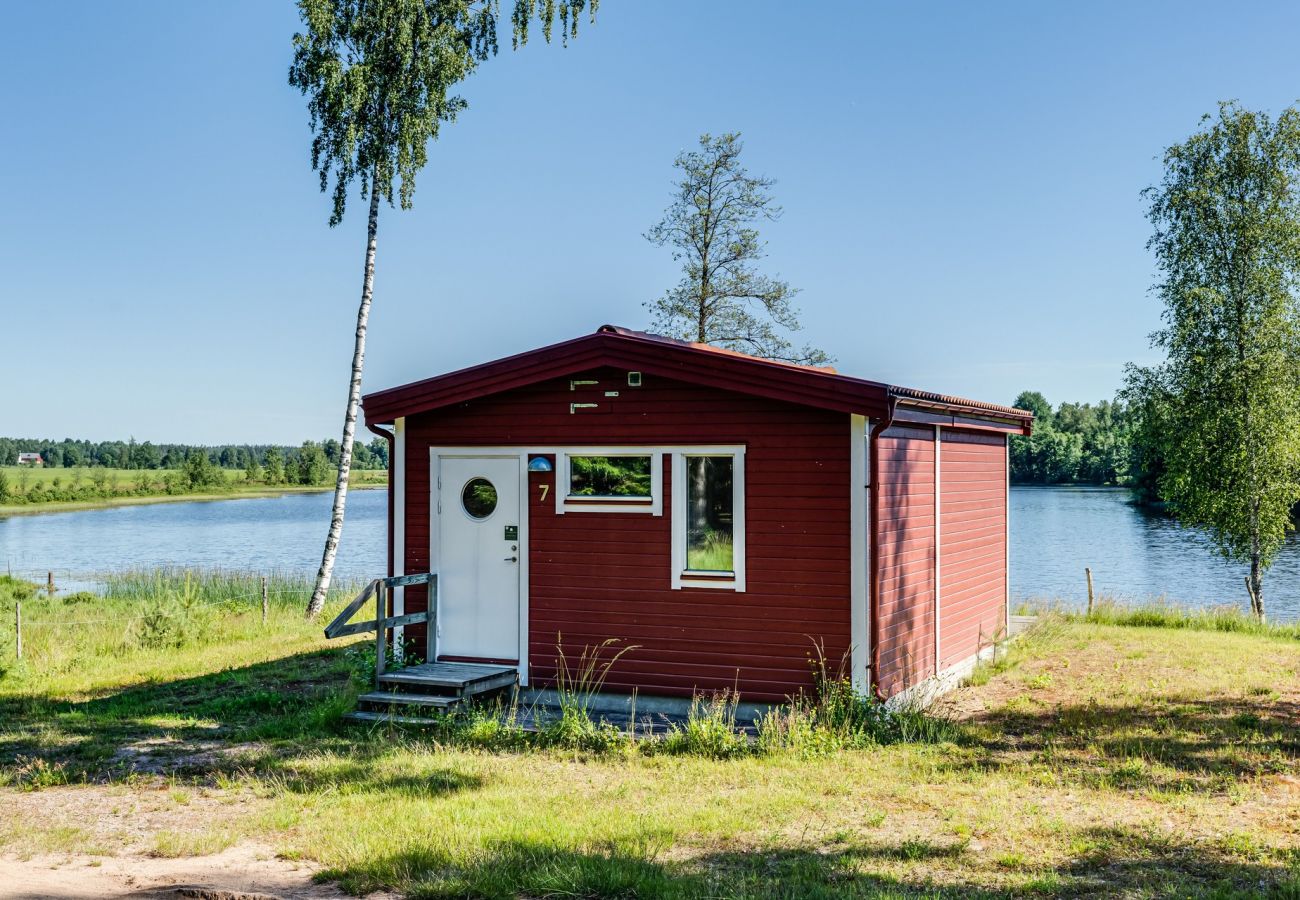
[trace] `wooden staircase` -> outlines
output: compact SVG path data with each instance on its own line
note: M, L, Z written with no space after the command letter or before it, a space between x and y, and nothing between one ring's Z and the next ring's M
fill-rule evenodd
M377 676L377 689L358 697L358 709L343 716L348 721L364 723L389 723L423 725L437 723L428 713L446 711L467 700L511 688L517 683L518 674L515 667L472 663L436 662L420 664L382 673Z
M376 689L360 696L357 710L343 716L349 721L370 723L385 722L420 725L437 723L428 713L447 710L472 698L513 687L519 679L515 666L453 662L428 662L389 671L386 663L393 630L407 625L426 624L426 659L438 660L437 629L438 579L436 573L418 573L372 580L336 617L325 629L325 636L330 639L369 632L375 632ZM411 613L402 612L390 615L389 599L396 588L426 584L428 609ZM376 618L367 621L349 622L353 615L373 597Z

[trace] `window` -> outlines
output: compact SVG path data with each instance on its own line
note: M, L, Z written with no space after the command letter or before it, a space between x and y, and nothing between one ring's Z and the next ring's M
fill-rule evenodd
M481 520L487 518L495 511L498 501L498 495L495 486L485 478L475 477L467 482L463 488L461 498L464 511L472 518Z
M744 558L744 448L702 448L676 452L673 462L673 588L692 587L720 588L741 591L745 589Z
M689 571L732 573L734 556L733 503L732 477L733 460L729 457L685 456L687 504L686 567Z
M651 499L651 456L573 456L569 458L570 476L569 497L577 497Z
M637 448L577 448L557 453L557 514L573 512L605 512L662 514L662 495L663 457L660 451Z

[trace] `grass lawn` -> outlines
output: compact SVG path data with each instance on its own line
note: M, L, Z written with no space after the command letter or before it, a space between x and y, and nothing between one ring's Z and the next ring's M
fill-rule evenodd
M338 720L358 690L346 649L326 642L296 614L303 599L285 588L265 630L256 612L232 607L155 649L133 632L112 653L57 650L55 641L36 641L29 664L0 674L0 868L32 857L43 866L211 856L252 844L283 860L308 863L352 893L384 888L415 897L834 897L1065 895L1300 897L1300 646L1294 637L1049 620L1002 661L948 698L940 713L959 720L951 742L884 746L819 755L780 754L725 760L632 751L598 754L544 749L490 750L411 733L341 727ZM92 645L123 631L103 628Z

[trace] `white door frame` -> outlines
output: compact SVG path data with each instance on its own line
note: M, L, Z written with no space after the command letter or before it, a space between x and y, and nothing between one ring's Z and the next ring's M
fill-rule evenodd
M429 511L430 523L429 571L435 573L439 570L440 511L438 505L440 493L439 476L439 460L444 457L475 458L516 458L519 463L519 561L518 565L519 591L518 633L519 643L517 654L520 686L528 686L528 652L529 558L528 527L530 498L529 494L528 449L519 447L430 447ZM440 622L432 622L429 627L440 628Z

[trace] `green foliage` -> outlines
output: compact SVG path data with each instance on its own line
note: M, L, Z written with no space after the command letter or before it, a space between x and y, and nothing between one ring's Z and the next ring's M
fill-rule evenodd
M673 723L663 741L663 750L669 753L696 755L712 759L726 759L749 755L755 746L737 725L738 694L728 691L720 691L708 697L694 696L685 724Z
M607 722L592 714L591 701L602 689L614 664L626 654L636 649L634 645L615 649L617 641L607 640L593 647L584 647L577 661L571 662L565 653L561 641L557 643L557 671L555 690L558 699L559 715L545 722L542 729L543 740L551 746L592 751L606 751L626 744L629 738Z
M1200 131L1166 151L1164 179L1146 191L1154 233L1149 242L1162 276L1155 289L1164 306L1164 328L1153 336L1153 345L1167 353L1165 362L1153 368L1129 370L1129 391L1149 409L1159 410L1161 453L1165 464L1158 485L1176 518L1207 531L1226 558L1251 564L1248 586L1253 612L1263 616L1262 577L1292 527L1290 512L1300 500L1300 312L1293 290L1300 273L1300 111L1290 107L1276 119L1223 102L1217 119L1206 116Z
M1063 403L1055 412L1044 396L1036 391L1024 391L1016 398L1015 407L1035 412L1033 434L1027 437L1013 435L1010 446L1011 480L1016 483L1035 484L1128 484L1133 476L1133 444L1131 416L1123 402L1104 400L1097 404Z
M330 466L320 445L314 442L308 441L302 445L297 461L296 482L303 485L318 485L328 483L331 475Z
M342 222L350 185L359 179L363 198L374 192L392 203L395 189L402 208L411 208L417 172L427 163L427 144L438 137L441 124L452 122L468 103L450 90L477 70L479 64L497 53L498 4L463 0L298 0L303 29L293 37L294 57L289 74L289 83L307 96L312 131L311 158L324 192L333 180L331 226ZM530 21L538 20L549 43L555 18L561 19L563 41L576 37L580 15L588 8L588 0L515 0L511 21L515 46L527 43ZM599 0L590 0L593 21Z
M8 477L3 471L0 471L0 503L8 502L10 495L10 487Z
M6 574L0 576L0 602L11 602L15 600L27 600L35 596L39 588L38 584Z
M612 457L602 456L574 456L569 459L571 479L570 494L577 496L620 496L649 497L651 493L651 457L645 456Z
M224 475L220 469L213 464L207 452L200 450L192 450L187 457L184 472L190 489L205 488L225 484Z
M645 237L656 245L674 247L674 258L683 264L683 279L659 299L647 304L653 316L653 328L662 334L779 360L818 365L831 361L825 352L806 346L799 351L780 333L800 331L798 312L792 301L798 290L783 281L759 273L754 264L765 256L765 246L753 224L759 220L776 221L782 211L768 192L775 180L749 174L739 161L743 146L737 133L700 136L698 150L680 152L673 165L681 172L670 207Z
M266 454L264 466L265 478L266 483L270 485L280 484L284 481L285 473L283 457L278 448L271 448Z

